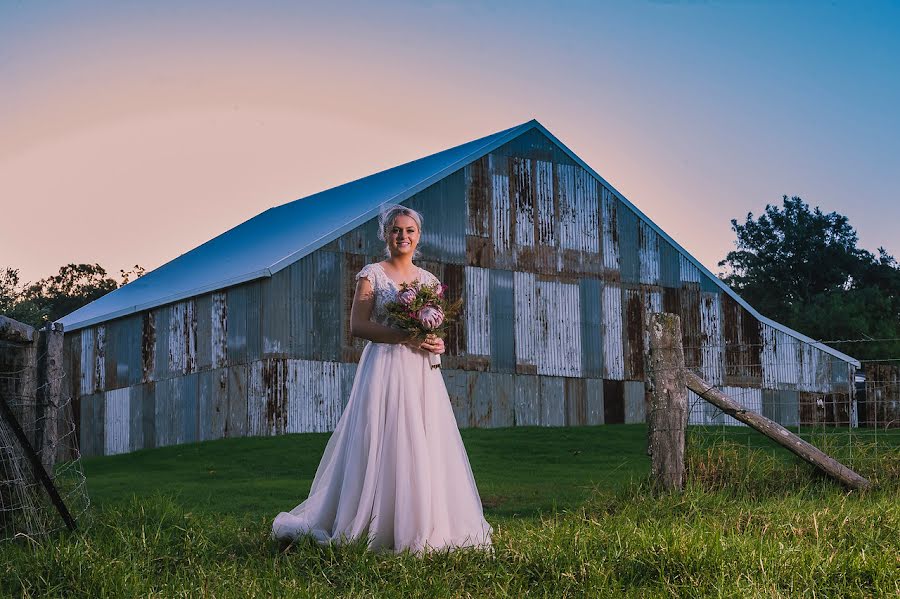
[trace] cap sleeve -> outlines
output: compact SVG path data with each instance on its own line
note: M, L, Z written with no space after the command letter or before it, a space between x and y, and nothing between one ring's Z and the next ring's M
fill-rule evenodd
M361 278L367 278L374 287L376 285L377 277L377 269L375 264L366 264L355 276L355 280L359 280Z
M420 268L421 273L423 273L423 278L425 283L431 285L436 284L440 284L439 279L435 275L428 271Z

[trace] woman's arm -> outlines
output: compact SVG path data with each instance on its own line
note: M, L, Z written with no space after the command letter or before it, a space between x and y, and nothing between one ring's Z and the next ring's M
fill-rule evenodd
M437 345L418 339L412 338L411 334L403 330L385 326L369 320L374 308L374 290L368 278L361 276L358 280L351 308L350 323L350 331L352 336L361 338L380 343L404 343L412 348L433 351L438 349Z

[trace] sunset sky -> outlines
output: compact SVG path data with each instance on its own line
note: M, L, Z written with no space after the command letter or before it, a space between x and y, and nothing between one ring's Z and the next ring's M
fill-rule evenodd
M0 266L19 268L25 281L46 277L68 262L98 262L113 273L137 263L151 270L265 209L536 118L712 271L734 244L729 220L758 212L787 194L848 216L864 247L900 253L900 2L409 2L311 3L280 1L113 2L0 0Z

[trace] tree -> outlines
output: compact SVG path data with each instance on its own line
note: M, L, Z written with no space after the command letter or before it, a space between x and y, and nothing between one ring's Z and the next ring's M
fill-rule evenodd
M763 314L811 337L824 340L878 338L883 339L900 337L900 269L895 259L880 247L878 256L857 247L858 236L846 217L835 212L825 213L818 207L812 209L800 198L783 196L783 206L768 205L757 219L749 212L743 225L734 218L731 223L737 237L736 246L718 265L728 270L719 276ZM900 349L900 344L889 342L873 342L837 348L858 358L883 357Z
M21 285L18 270L8 267L0 272L0 313L25 323L38 327L56 320L121 286L116 280L108 276L106 270L98 264L68 264L60 268L58 274L40 280L35 283ZM120 272L123 285L128 283L132 276L138 278L144 274L144 269L137 264L132 270Z

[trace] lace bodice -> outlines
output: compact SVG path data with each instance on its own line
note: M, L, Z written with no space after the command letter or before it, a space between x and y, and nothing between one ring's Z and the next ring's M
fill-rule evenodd
M371 320L386 326L391 326L385 304L397 300L399 289L399 285L390 278L379 263L372 263L365 266L356 276L357 281L360 277L368 278L373 287L375 296L375 303L372 314ZM431 273L417 266L418 274L417 279L421 282L428 284L438 283L439 279Z

